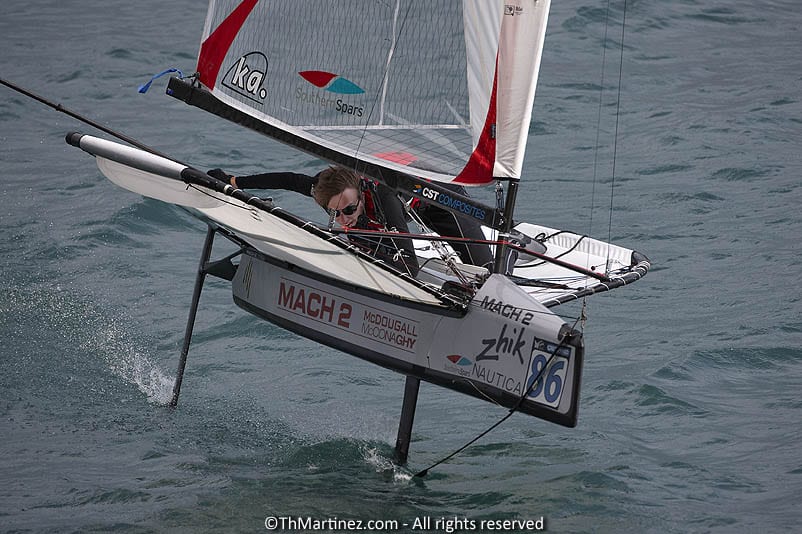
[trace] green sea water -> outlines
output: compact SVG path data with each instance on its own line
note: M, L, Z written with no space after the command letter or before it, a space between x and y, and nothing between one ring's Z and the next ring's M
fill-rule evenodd
M495 406L423 383L407 467L392 462L404 377L294 336L235 307L228 283L211 278L204 289L179 407L165 408L173 384L204 228L183 211L120 189L101 176L90 157L63 142L68 130L97 131L0 86L0 253L0 532L260 532L270 516L286 531L351 525L326 520L382 521L378 531L476 531L508 519L510 531L590 532L787 532L799 530L802 463L798 445L802 434L802 305L800 299L802 236L801 13L795 1L683 1L627 4L620 105L616 119L622 3L612 3L605 50L606 3L553 2L517 212L520 219L586 233L644 252L655 265L644 281L587 300L586 349L579 426L569 430L520 414L420 481L410 475L457 449L507 413ZM6 0L0 15L0 75L200 168L222 167L236 174L266 169L314 172L321 163L165 96L160 81L144 96L135 90L152 75L172 66L192 73L206 9L197 2L62 2ZM300 214L313 209L303 198L279 191L275 201ZM559 310L571 317L580 313L577 305ZM489 202L493 191L472 192Z

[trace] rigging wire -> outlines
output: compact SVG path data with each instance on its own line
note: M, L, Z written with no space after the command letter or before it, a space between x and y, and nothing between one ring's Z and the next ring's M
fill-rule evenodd
M621 30L621 42L620 49L618 90L616 106L613 154L610 200L610 210L608 230L608 243L612 240L611 234L614 198L614 193L616 170L617 144L618 138L620 111L621 95L621 91L623 72L624 44L626 22L627 4L627 0L624 0Z
M456 237L457 236L434 236L430 235L398 232L392 232L393 237L398 237L415 238L432 241L442 241L466 243L473 243L495 245L503 245L519 252L533 256L576 272L601 281L608 281L611 279L606 275L596 272L592 269L587 269L541 253L521 247L517 242L504 239L498 240L492 240ZM387 234L388 232L360 229L345 228L341 229L333 229L329 232L334 234L357 235L363 235L365 236L374 235L378 236Z
M495 429L512 416L520 407L530 393L540 381L556 355L560 350L572 336L567 333L551 353L549 357L532 382L523 393L515 404L510 408L508 413L485 430L456 450L434 463L414 474L412 478L422 478L426 476L430 470L446 462L469 447L474 443ZM584 321L583 315L579 315L572 326L572 330L576 327L580 320ZM531 366L531 356L528 366Z
M618 84L616 98L615 123L613 139L613 150L611 176L609 216L608 225L606 273L610 263L610 243L612 239L612 220L613 216L617 152L623 72L624 43L627 7L627 1L624 0L621 31L618 78ZM598 166L604 86L605 80L606 54L611 7L610 0L607 0L604 35L602 42L602 67L600 75L600 81L597 120L596 139L594 149L593 180L590 217L588 235L592 235L593 217L595 206L596 189Z
M470 284L467 278L458 268L455 261L456 252L449 252L444 243L440 241L430 241L433 248L448 267L464 286L469 286ZM425 224L420 216L414 210L409 208L409 204L404 203L407 208L407 212L411 219L421 228L424 233L433 233L433 231Z
M576 249L588 236L583 234L577 241L577 242L568 249L553 257L558 259L570 253ZM542 265L547 262L543 260L534 260L527 263L523 263L518 266L522 267L532 267ZM590 269L592 266L587 263L586 264L585 268ZM590 257L588 255L588 262L590 261ZM552 236L543 241L544 242Z
M591 205L589 225L587 234L592 236L593 226L593 219L595 207L596 184L597 184L600 137L605 77L606 53L609 23L610 5L610 0L607 0L604 34L602 41L602 54L600 78L599 88L598 105L596 135L594 149L593 174L591 200Z
M133 138L102 125L95 121L64 107L60 103L56 103L3 78L0 78L0 83L21 94L37 101L57 111L67 115L114 137L115 137L147 152L184 165L187 165L142 143Z

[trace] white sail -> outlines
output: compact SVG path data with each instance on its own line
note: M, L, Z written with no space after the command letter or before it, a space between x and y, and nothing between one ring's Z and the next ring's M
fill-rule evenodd
M550 0L435 2L424 0L400 0L387 2L337 1L211 0L198 60L199 79L217 99L267 124L295 135L304 141L378 166L437 181L473 185L490 183L494 178L519 178L521 170Z

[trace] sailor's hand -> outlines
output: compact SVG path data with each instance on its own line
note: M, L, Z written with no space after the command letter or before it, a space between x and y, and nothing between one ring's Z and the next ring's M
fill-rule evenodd
M234 176L226 173L220 168L216 168L208 171L207 174L212 177L217 179L227 184L234 185L233 182Z

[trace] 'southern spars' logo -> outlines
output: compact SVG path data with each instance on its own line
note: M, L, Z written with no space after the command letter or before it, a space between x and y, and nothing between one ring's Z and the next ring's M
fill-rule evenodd
M312 70L307 71L302 71L298 73L304 79L317 87L336 94L358 94L365 93L363 89L349 80L336 74L324 71Z
M469 366L473 364L471 360L463 356L454 354L446 357L452 363L459 366Z
M267 91L264 86L268 65L267 57L262 52L251 52L240 57L222 79L222 85L232 90L245 97L258 102L264 101L267 96Z

